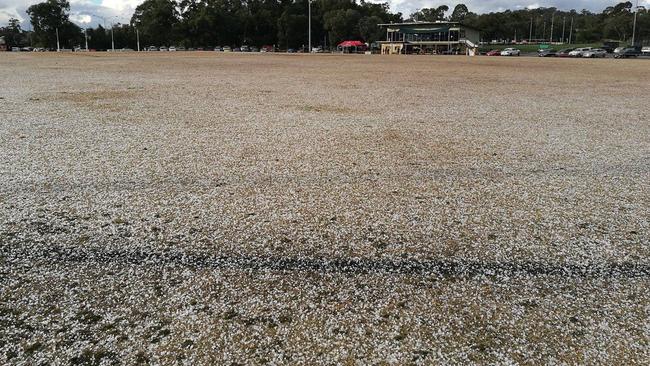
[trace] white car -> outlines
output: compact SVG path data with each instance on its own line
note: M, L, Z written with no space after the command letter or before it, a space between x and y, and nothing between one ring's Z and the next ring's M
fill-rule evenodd
M577 48L569 53L569 56L574 57L582 57L583 53L587 52L592 50L592 47L588 47L584 48Z
M650 46L645 46L647 47L643 47L641 51L643 55L650 56Z
M163 51L163 52L168 50L167 47L163 46L162 45L159 49L159 51Z
M613 52L615 55L620 53L626 48L624 47L618 47L616 48L615 48Z
M505 49L501 51L500 55L503 56L520 56L520 50L513 48L505 48Z
M177 51L176 50L176 47L174 46L170 46L168 50L168 51L173 52Z
M607 51L603 49L592 49L590 50L582 53L582 57L585 58L605 58L607 55Z

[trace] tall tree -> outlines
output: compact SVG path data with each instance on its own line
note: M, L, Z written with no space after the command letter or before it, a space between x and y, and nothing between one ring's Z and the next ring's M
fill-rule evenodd
M469 10L465 4L457 4L454 8L450 18L451 21L463 21L468 14L469 14Z
M446 5L442 5L436 8L424 8L410 15L411 20L431 22L439 21L445 19L445 14L450 8Z
M144 41L156 45L168 45L175 40L175 32L179 22L179 12L177 8L177 4L172 0L146 0L136 8L131 20L131 25L138 28L142 36Z
M34 37L37 44L52 48L56 47L56 34L58 30L61 47L66 47L70 48L80 43L82 36L81 29L69 20L70 3L66 0L45 0L47 1L30 6L27 10L34 32Z

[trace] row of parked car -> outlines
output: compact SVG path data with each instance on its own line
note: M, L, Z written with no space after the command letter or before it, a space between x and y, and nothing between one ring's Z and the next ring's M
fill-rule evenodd
M572 57L595 58L603 58L607 57L608 51L602 48L582 47L584 48L568 48L557 51L552 49L547 49L539 50L538 55L540 57ZM612 53L615 58L624 58L637 57L642 55L646 55L650 56L650 47L645 47L641 48L637 47L619 47L614 49Z
M274 52L275 48L272 46L264 46L260 48L253 46L244 45L240 47L221 46L217 46L213 48L187 48L180 46L179 47L173 46L168 47L164 46L157 47L155 46L150 46L145 49L147 51L164 51L162 52L171 51L171 52L178 51L205 51L228 52ZM297 52L294 50L289 48L288 52Z
M603 48L584 47L582 48L567 48L559 50L549 49L541 49L537 52L539 57L571 57L594 58L602 58L607 57L608 51ZM614 58L631 58L644 55L646 56L650 56L650 47L618 47L612 51ZM487 56L521 56L521 50L514 48L506 48L502 50L491 50L486 53Z

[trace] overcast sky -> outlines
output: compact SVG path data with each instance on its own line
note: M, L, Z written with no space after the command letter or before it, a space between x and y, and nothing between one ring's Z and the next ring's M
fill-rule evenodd
M89 25L94 26L99 23L104 23L108 25L112 22L128 23L134 9L142 0L69 0L71 4L71 20L82 27ZM575 10L587 9L598 12L602 11L605 7L616 4L622 0L467 0L463 1L459 0L467 5L471 12L482 13L510 9L515 10L529 7L533 8L540 7L556 7L564 10L577 9ZM25 11L29 6L43 0L0 0L0 26L5 25L10 17L15 17L23 21L23 29L30 29ZM420 8L435 7L444 4L452 8L457 2L424 0L389 0L393 11L399 11L407 15ZM650 8L650 0L639 0L639 4ZM376 2L384 2L380 0L370 0Z

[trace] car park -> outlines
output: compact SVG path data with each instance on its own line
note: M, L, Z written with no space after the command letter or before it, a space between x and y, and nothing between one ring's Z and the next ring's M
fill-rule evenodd
M585 58L605 58L607 55L607 51L603 49L593 49L582 53L582 57Z
M538 57L555 57L557 54L557 52L553 49L543 49L538 52Z
M505 49L501 51L500 55L503 56L520 56L520 50L519 50L515 48L505 48Z
M491 50L486 53L487 56L501 56L501 51L499 50Z
M618 58L635 58L641 55L642 54L640 48L630 47L624 49L613 57Z
M569 51L569 56L572 57L582 57L583 53L584 53L591 50L593 48L589 47L584 47L586 48L577 48L570 52Z

